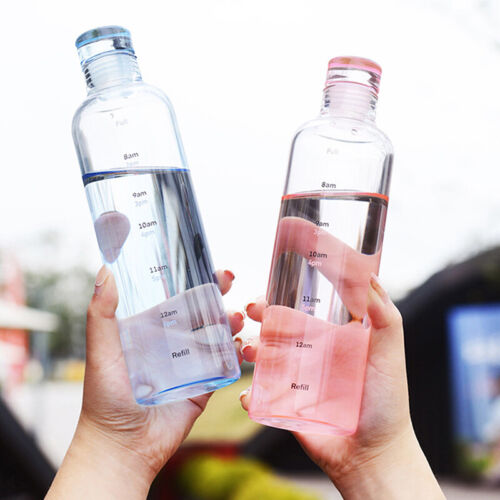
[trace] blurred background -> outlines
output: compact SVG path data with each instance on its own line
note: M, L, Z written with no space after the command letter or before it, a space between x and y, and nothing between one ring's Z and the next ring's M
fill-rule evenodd
M422 445L449 498L498 498L500 473L500 201L500 140L500 5L493 0L350 0L159 1L88 1L78 5L71 2L23 0L0 5L0 40L3 46L0 127L4 176L0 188L0 343L0 498L40 498L62 459L72 436L80 409L85 347L85 313L100 259L70 132L73 113L86 95L74 42L79 33L98 26L117 23L130 29L144 80L163 89L171 98L177 115L215 266L233 271L237 279L224 301L228 309L242 310L246 303L265 292L290 143L295 129L318 114L328 59L340 55L356 55L376 60L383 69L377 121L395 145L395 160L381 272L382 281L402 310L405 322L411 404L415 427ZM238 393L251 383L251 367L246 367L242 381L218 392L188 440L154 485L151 498L264 499L341 498L286 432L263 428L251 422L239 407ZM234 489L250 472L262 479L249 497ZM258 335L258 326L248 320L246 335ZM264 497L262 491L275 491L274 496Z

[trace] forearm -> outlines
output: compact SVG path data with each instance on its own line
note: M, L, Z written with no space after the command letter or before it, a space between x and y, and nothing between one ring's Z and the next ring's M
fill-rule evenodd
M423 453L413 431L362 465L355 471L342 477L330 477L341 493L345 500L378 500L382 498L386 500L441 500L445 497Z
M119 498L120 500L145 499L154 476L140 458L130 451L113 442L106 436L80 422L72 442L61 466L46 497L47 500L66 499L87 499L91 498L97 500Z

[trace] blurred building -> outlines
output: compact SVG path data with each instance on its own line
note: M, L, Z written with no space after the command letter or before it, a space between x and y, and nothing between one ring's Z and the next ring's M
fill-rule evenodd
M4 391L22 381L24 369L29 358L29 340L27 332L25 330L7 327L4 325L0 325L0 383ZM23 274L16 260L10 253L2 252L2 257L0 261L0 299L5 309L11 306L24 306L26 298L24 283Z
M55 474L55 470L40 449L33 438L21 425L0 397L0 498L4 500L35 500L43 498L50 485Z
M404 319L406 354L412 420L421 445L434 471L439 474L461 475L474 478L486 477L497 482L500 478L500 441L488 438L488 427L500 426L500 414L498 414L500 369L500 248L496 247L458 264L450 266L434 275L398 304Z
M58 323L57 316L43 311L39 311L25 306L25 292L22 271L13 257L3 253L0 263L0 386L5 397L13 387L23 382L25 369L30 358L30 331L35 336L45 336L56 328ZM22 426L5 402L4 398L0 396L0 499L37 499L43 497L51 482L55 472L52 466L39 448L34 439Z

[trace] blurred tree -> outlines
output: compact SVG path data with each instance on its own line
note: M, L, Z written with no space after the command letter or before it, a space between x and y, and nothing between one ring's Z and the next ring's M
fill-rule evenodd
M264 463L239 457L230 459L225 459L209 455L201 454L190 459L183 464L177 477L178 485L182 494L197 500L321 500L317 494L298 488L294 483L278 478Z
M94 277L89 271L82 267L74 266L64 270L45 269L39 272L32 270L25 272L25 277L28 306L58 314L60 321L58 329L50 335L49 349L51 358L62 358L75 357L83 359L85 354L85 319L87 305L92 293Z

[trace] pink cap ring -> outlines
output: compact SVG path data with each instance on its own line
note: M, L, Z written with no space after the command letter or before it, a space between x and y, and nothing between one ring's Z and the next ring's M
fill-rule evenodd
M330 59L328 66L328 69L341 68L345 69L348 68L357 69L366 71L381 75L382 71L381 67L378 64L371 60L366 58L346 56L341 56Z
M382 70L380 66L372 60L360 57L346 56L334 57L329 61L328 68L326 87L329 87L337 83L344 82L354 83L370 87L376 96L378 92Z

